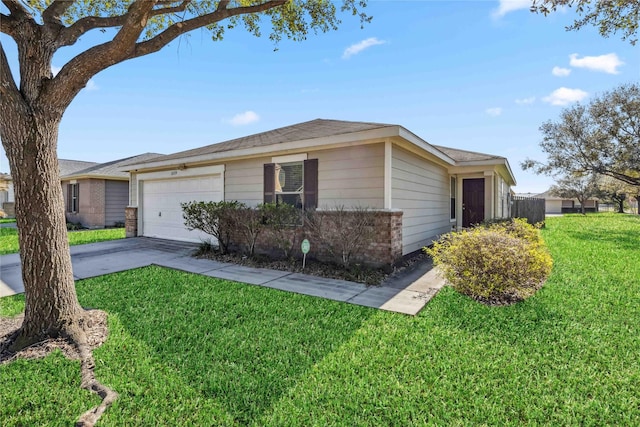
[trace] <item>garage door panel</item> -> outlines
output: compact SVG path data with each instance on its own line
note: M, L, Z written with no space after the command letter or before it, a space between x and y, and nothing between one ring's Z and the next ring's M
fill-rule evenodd
M211 175L187 178L149 181L143 182L143 195L142 199L143 211L143 236L196 242L207 240L216 240L211 236L196 230L190 231L185 228L182 213L181 203L196 201L221 201L223 197L223 179L221 175Z

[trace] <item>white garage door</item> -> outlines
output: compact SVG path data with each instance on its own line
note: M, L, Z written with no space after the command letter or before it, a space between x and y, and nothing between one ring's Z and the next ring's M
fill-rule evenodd
M175 179L156 180L152 181L145 180L142 187L143 223L143 236L183 241L200 242L206 240L211 240L215 243L214 237L196 230L190 231L185 227L180 203L194 201L221 201L223 196L223 179L221 174Z

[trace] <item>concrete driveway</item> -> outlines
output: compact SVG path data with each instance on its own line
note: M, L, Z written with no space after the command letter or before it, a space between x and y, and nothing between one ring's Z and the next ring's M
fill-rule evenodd
M197 244L139 237L82 245L71 247L73 273L76 280L153 265L157 265L203 275L319 297L396 312L413 315L417 314L442 286L444 282L438 277L435 269L418 269L377 287L369 287L359 283L313 276L297 273L249 267L203 259L198 259L190 256L197 248ZM12 295L24 292L21 273L19 253L0 256L0 297Z

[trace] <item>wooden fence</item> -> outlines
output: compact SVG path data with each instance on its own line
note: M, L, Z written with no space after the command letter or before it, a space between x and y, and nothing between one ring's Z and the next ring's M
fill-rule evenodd
M512 196L511 217L514 218L526 218L529 224L544 223L545 219L545 199L541 198L524 197L518 196Z

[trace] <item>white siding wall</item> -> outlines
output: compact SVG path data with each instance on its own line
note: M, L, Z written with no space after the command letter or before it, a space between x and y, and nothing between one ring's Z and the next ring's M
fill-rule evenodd
M403 255L418 250L431 243L436 236L451 231L450 212L449 174L445 169L394 146L392 160L392 208L403 210Z
M129 181L129 205L127 206L138 206L138 195L137 174L134 172L130 172Z
M364 207L380 209L384 207L384 144L380 143L313 152L309 152L309 158L318 158L318 207L331 209L337 206L352 207Z
M225 181L225 192L224 197L226 201L236 200L251 206L255 206L264 201L263 190L263 184L264 164L271 163L271 157L252 159L229 162L225 164L224 183Z
M125 223L125 209L128 204L129 198L129 183L125 181L117 181L107 180L105 184L105 226L113 226L117 222Z
M506 181L500 176L496 174L496 178L497 188L496 192L497 196L497 202L495 216L497 218L509 218L509 201L508 196L510 188Z

